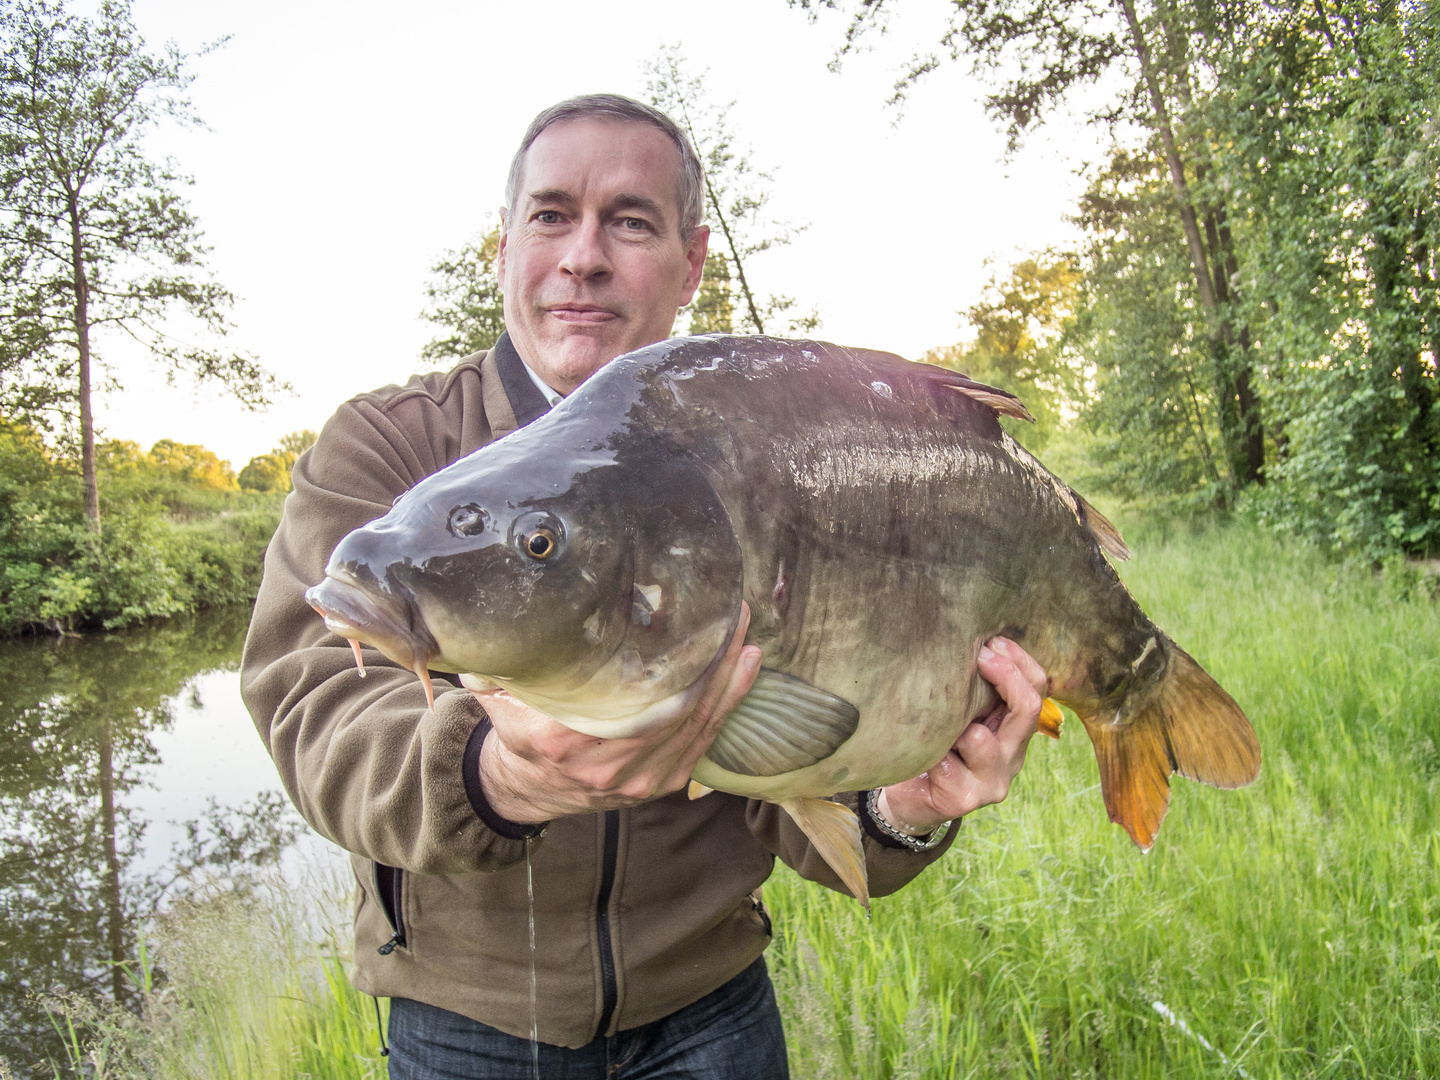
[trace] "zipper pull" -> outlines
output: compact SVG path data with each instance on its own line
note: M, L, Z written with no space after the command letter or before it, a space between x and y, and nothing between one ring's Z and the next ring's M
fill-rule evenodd
M394 951L396 947L403 944L403 940L401 934L397 930L389 940L377 949L378 954L384 956L388 956Z

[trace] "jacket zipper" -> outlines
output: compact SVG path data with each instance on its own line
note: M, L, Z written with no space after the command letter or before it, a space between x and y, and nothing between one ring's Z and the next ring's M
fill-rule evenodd
M618 810L605 811L602 875L596 910L596 925L599 944L603 990L601 1014L596 1034L599 1038L604 1035L609 1025L618 1000L618 990L608 909L617 869L620 814Z
M406 947L406 937L401 904L403 870L376 862L374 866L374 878L377 896L383 912L392 928L392 937L377 949L379 955L388 956L398 947Z

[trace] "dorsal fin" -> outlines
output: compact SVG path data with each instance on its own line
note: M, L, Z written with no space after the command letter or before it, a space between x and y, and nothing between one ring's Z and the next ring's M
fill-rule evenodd
M978 382L963 374L945 369L935 369L934 379L941 384L989 407L998 413L1033 423L1035 419L1016 396L1004 390Z
M1081 521L1091 533L1101 548L1115 558L1123 561L1129 559L1131 554L1117 527L1076 492L1071 489Z

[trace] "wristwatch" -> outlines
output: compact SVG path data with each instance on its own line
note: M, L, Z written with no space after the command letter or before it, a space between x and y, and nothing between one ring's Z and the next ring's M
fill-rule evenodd
M943 822L925 836L919 837L902 832L891 825L880 812L877 804L881 789L870 789L866 797L866 808L873 823L884 834L912 851L921 852L930 850L942 843L952 822Z

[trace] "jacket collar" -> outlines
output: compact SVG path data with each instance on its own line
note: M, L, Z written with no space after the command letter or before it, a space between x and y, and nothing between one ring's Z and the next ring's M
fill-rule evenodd
M515 417L517 427L524 427L548 411L550 406L528 373L523 361L506 332L500 336L494 347L497 368L503 388Z

